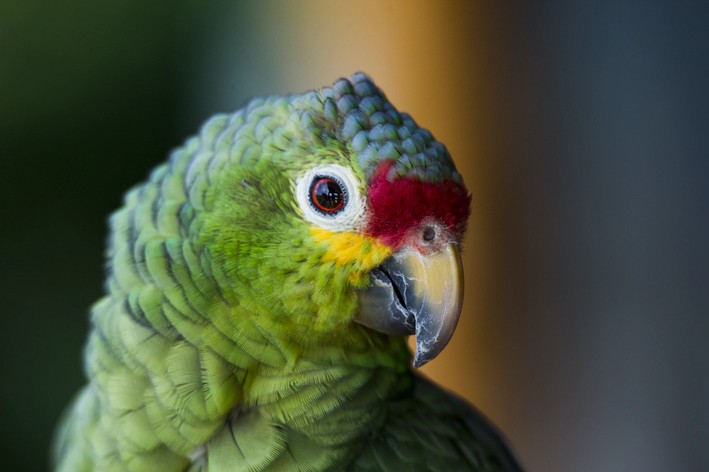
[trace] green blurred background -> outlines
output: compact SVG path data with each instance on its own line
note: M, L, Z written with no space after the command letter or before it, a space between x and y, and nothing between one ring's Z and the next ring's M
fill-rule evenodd
M0 237L3 297L0 353L2 433L0 470L45 470L51 432L64 405L83 382L81 359L89 305L101 295L106 216L120 205L122 195L215 112L235 110L251 96L300 91L324 85L360 69L369 73L396 104L448 145L474 196L472 220L466 243L466 302L462 322L448 349L425 372L475 403L505 431L530 471L632 471L703 470L709 467L709 344L709 157L708 153L709 13L706 4L668 1L522 2L265 1L261 2L5 0L0 5L0 166L3 222Z

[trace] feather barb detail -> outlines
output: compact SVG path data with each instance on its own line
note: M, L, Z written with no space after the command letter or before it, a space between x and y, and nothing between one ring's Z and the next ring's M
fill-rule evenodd
M358 271L368 271L378 266L393 253L389 246L382 243L375 237L349 232L334 232L313 226L310 231L310 235L315 241L326 245L327 249L323 257L324 262L333 262L339 266L349 266Z

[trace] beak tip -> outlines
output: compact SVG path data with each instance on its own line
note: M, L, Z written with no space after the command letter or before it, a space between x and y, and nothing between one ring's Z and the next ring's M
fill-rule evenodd
M413 361L413 367L417 369L428 363L429 359L420 358L419 356L415 356L414 360Z
M413 366L415 368L419 368L436 358L445 347L448 344L449 338L441 342L434 343L433 345L425 343L427 342L417 335L416 350L414 355Z

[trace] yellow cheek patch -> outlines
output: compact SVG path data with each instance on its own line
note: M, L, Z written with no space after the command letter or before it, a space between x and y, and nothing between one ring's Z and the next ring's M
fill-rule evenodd
M314 240L327 245L327 250L323 258L324 261L331 261L340 266L349 265L358 271L366 271L378 266L392 254L392 249L372 237L356 233L346 232L340 233L314 227L310 229L310 233ZM350 275L356 279L361 278L361 274L354 274Z

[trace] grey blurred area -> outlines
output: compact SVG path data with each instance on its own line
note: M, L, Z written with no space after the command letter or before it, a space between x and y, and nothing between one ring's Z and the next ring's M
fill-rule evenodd
M490 74L496 83L491 89L493 139L490 146L499 198L494 205L503 215L497 232L505 238L494 283L506 294L498 299L503 313L518 313L507 319L507 345L515 345L515 352L501 355L499 372L517 372L515 376L504 374L504 423L520 427L514 433L523 460L531 470L624 471L708 470L709 466L709 342L709 101L709 17L706 4L674 2L547 2L544 6L496 7L494 38L506 53L489 55Z
M482 316L489 359L472 361L486 398L496 399L480 406L503 428L529 471L692 471L709 469L709 343L709 91L709 9L704 3L644 1L478 3L472 8L455 2L445 5L463 26L469 14L484 26L481 80L482 110L485 116L486 191L475 193L473 214L486 207L495 216L485 221L491 244L487 258L494 261L485 277L488 302L495 306L495 318ZM2 304L0 470L46 470L50 436L63 407L83 382L80 354L86 334L89 305L102 294L102 256L106 216L119 206L121 196L214 112L234 110L252 96L293 91L279 54L267 40L278 25L269 24L268 8L278 8L278 2L136 2L50 2L6 0L0 4L0 158L2 225L0 240ZM384 13L396 22L396 9L390 4ZM324 76L314 87L334 80Z

